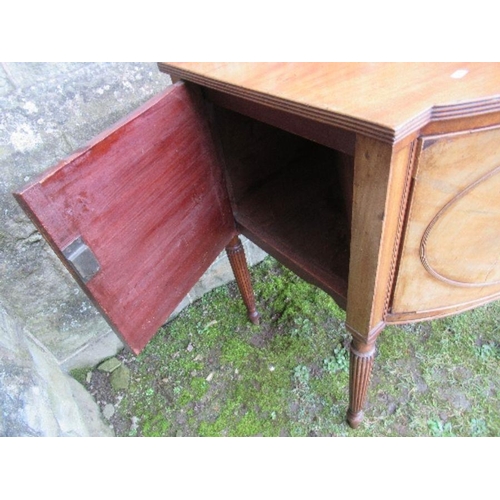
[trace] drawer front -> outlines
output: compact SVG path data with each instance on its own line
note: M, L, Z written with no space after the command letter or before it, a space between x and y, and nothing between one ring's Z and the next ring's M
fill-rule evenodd
M496 127L470 132L428 137L424 137L420 141L406 228L390 317L392 321L418 319L441 316L464 310L497 298L500 294L500 128Z
M227 195L222 180L222 172L199 94L180 82L154 98L118 124L102 134L89 145L60 163L15 195L52 247L111 325L134 352L138 353L156 332L229 241L234 233L234 223Z

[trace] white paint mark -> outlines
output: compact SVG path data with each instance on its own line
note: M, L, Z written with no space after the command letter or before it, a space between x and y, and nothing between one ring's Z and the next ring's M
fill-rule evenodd
M461 69L457 70L453 73L450 76L455 79L460 79L467 75L469 71L470 70L464 69Z

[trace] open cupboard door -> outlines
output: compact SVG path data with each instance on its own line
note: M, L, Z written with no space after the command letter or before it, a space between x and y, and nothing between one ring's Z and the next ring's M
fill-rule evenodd
M236 233L219 158L213 142L202 99L198 92L178 82L151 100L86 146L48 171L14 195L55 251L116 332L134 353L138 354Z

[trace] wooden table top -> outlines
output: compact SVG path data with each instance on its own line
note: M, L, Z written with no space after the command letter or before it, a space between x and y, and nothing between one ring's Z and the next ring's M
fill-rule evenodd
M385 142L395 142L417 130L432 120L466 117L480 113L500 111L500 63L158 63L160 70L185 80L261 103L274 108L287 111L377 138Z

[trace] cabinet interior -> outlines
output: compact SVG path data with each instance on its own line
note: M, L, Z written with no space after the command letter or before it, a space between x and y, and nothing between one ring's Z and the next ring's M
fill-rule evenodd
M349 222L352 208L352 182L353 160L351 156L240 114L214 105L214 119L220 142L225 165L226 179L234 214L239 230L258 245L305 279L317 285L329 293L341 306L345 306L349 268L350 226Z

